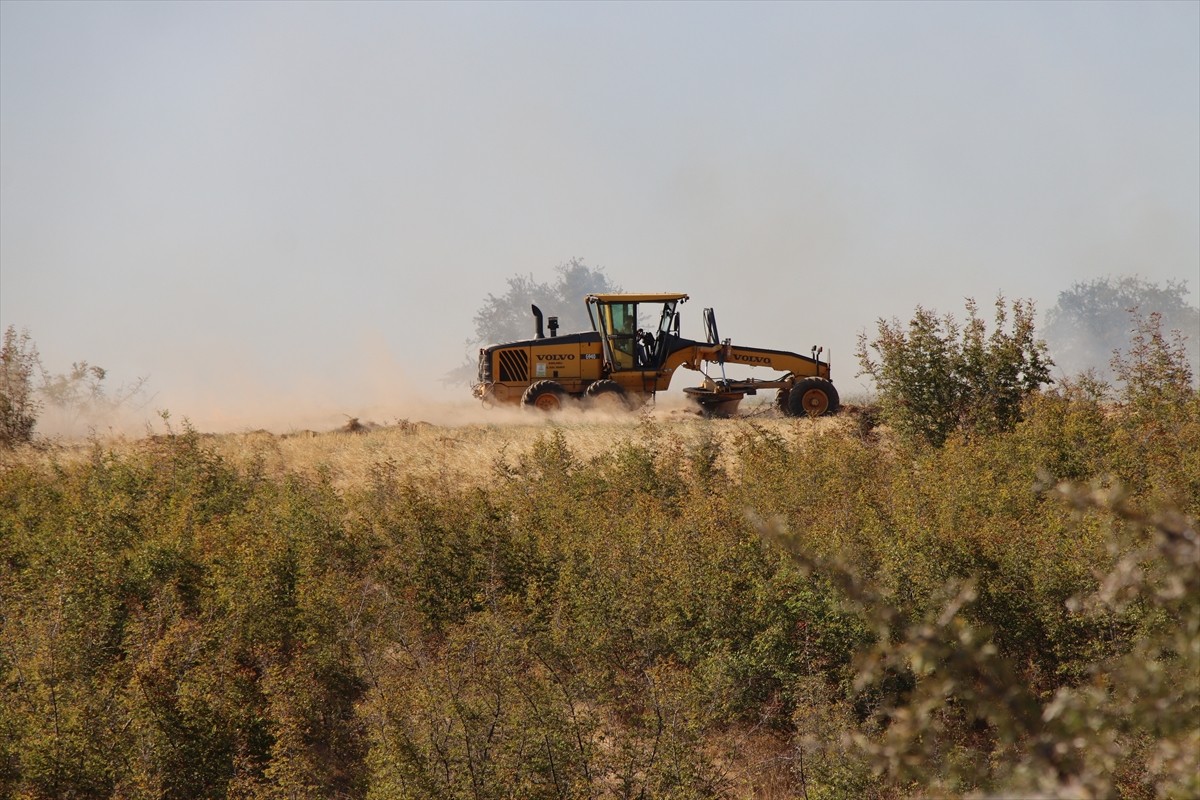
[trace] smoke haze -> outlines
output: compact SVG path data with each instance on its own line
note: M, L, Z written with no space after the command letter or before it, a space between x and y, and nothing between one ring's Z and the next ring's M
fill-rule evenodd
M683 333L700 337L700 308L715 306L723 335L745 344L806 352L813 343L827 347L842 396L862 390L852 355L856 335L880 317L908 317L916 304L962 315L963 298L1031 297L1044 312L1071 283L1112 273L1200 285L1200 3L413 4L8 2L0 3L0 326L28 327L52 371L84 358L107 367L116 382L146 375L152 406L208 427L334 428L349 418L468 417L469 397L438 379L466 359L475 311L515 273L550 281L554 266L578 256L629 291L687 291Z

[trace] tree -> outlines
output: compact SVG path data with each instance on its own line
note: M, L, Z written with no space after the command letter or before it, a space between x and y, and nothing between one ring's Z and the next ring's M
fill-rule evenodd
M554 268L557 276L552 283L538 283L531 275L510 277L507 282L509 288L503 296L489 295L474 318L475 336L468 344L473 345L491 344L532 337L533 332L530 306L536 304L548 315L557 316L564 332L573 332L591 328L583 300L587 294L616 292L621 290L612 284L601 268L588 267L581 259L575 258Z
M0 352L0 448L10 448L31 441L41 407L37 397L33 380L35 371L40 371L40 357L28 331L17 332L15 327L10 325L5 331Z
M85 361L73 362L70 372L55 375L42 370L42 382L39 393L47 408L57 410L64 421L76 428L80 423L96 424L110 419L122 409L139 408L145 404L144 392L146 381L144 377L110 390L105 383L109 372L104 368Z
M111 392L106 387L107 370L86 361L75 362L69 373L55 374L46 371L32 337L27 330L18 333L14 326L9 326L5 332L0 353L0 448L10 448L33 441L34 431L45 410L52 409L73 423L101 421L130 406L143 395L146 379L140 378ZM35 383L35 374L40 378L40 383Z
M878 320L878 337L871 342L865 333L860 334L856 354L863 374L875 379L883 415L903 437L940 447L953 432L988 433L1010 430L1020 419L1023 399L1048 381L1051 362L1047 357L1045 343L1035 337L1033 302L1012 301L1010 327L1008 305L1002 296L995 301L995 327L990 336L973 300L967 299L968 321L961 328L951 314L940 318L932 311L918 307L906 330L898 320Z
M535 304L548 316L556 316L564 333L590 330L591 326L583 300L589 293L609 293L622 291L604 273L603 268L588 266L582 259L573 258L555 267L556 278L550 283L536 281L532 274L513 276L507 279L507 290L500 296L489 293L474 319L475 335L466 342L469 362L445 375L444 383L451 384L469 383L473 380L476 368L472 351L479 346L531 338L535 334L530 306Z
M1111 368L1110 360L1114 352L1126 350L1131 344L1136 322L1129 313L1135 308L1142 317L1157 313L1165 330L1177 330L1190 339L1185 347L1193 378L1200 373L1200 310L1186 302L1189 291L1185 281L1167 281L1165 288L1137 276L1102 277L1086 282L1078 282L1059 294L1057 303L1047 314L1046 340L1057 364L1068 376L1094 369L1098 376L1110 382L1117 376Z
M1164 334L1162 315L1156 311L1144 317L1135 310L1133 314L1133 331L1129 348L1124 352L1118 351L1113 355L1110 364L1116 378L1122 385L1121 400L1128 406L1139 409L1172 408L1188 400L1193 393L1194 374L1187 356L1186 337L1175 329L1170 336Z

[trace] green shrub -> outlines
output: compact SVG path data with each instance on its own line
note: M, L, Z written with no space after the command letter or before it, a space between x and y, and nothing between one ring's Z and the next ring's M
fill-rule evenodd
M188 428L113 451L0 466L0 795L18 797L727 797L760 794L811 798L1066 793L1137 797L1195 794L1198 701L1194 677L1199 626L1195 523L1157 510L1177 496L1192 510L1199 499L1186 448L1199 449L1200 405L1185 395L1181 404L1110 407L1086 386L1071 383L1028 397L1012 430L948 437L940 448L908 448L834 424L815 430L811 420L730 422L688 439L688 428L647 421L585 458L559 427L495 464L490 482L467 486L409 474L385 453L362 482L335 485L327 469L266 469L262 458L221 456L212 440Z
M1101 617L1104 629L1123 624L1142 628L1122 646L1093 660L1080 684L1065 683L1050 693L1022 678L1023 659L1008 657L996 643L998 630L969 620L982 595L974 579L948 581L929 610L913 620L869 582L831 561L806 554L788 533L764 524L763 535L787 549L806 573L828 576L844 594L846 605L859 611L877 631L876 643L860 653L854 689L874 693L883 698L866 725L846 726L857 750L896 786L924 786L937 792L1105 796L1186 796L1199 792L1200 690L1194 679L1200 668L1200 542L1193 522L1169 514L1147 517L1127 509L1118 495L1062 485L1057 490L1079 509L1106 514L1113 522L1113 546L1125 547L1127 555L1112 567L1096 592L1082 593L1067 604L1077 615ZM1145 547L1126 548L1124 525L1153 531ZM911 675L911 684L896 693L895 676Z
M30 441L42 406L35 393L34 373L41 366L36 347L27 331L18 334L14 326L10 326L5 330L0 351L0 448L10 448Z
M968 321L961 328L951 315L941 318L919 306L906 329L897 321L878 320L875 340L861 333L856 352L861 372L875 380L884 419L906 438L939 447L954 433L987 434L1010 430L1021 417L1022 402L1049 379L1050 362L1044 343L1035 337L1033 302L1015 300L1011 305L1011 330L1008 305L1001 295L995 303L994 330L989 335L972 299L967 301Z

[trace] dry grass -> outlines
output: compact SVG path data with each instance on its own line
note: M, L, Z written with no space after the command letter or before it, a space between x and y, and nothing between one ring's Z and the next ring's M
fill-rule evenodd
M660 433L688 449L710 434L722 443L722 449L751 423L789 438L808 434L847 422L835 419L797 420L775 415L712 421L688 413L662 412L602 416L568 411L545 418L523 413L520 420L503 419L494 424L471 423L455 426L406 421L350 432L343 430L321 433L306 432L277 436L264 432L224 435L213 439L216 451L237 463L259 458L271 471L325 472L340 490L364 485L377 465L391 461L400 474L421 482L451 483L458 486L486 486L496 479L498 464L512 465L539 440L557 431L576 456L585 461L602 456L620 443L644 441L652 432Z
M402 419L385 425L351 418L338 429L321 432L306 430L277 434L262 430L202 435L208 448L235 464L260 463L271 476L291 472L326 475L340 491L364 486L378 465L392 461L398 473L414 480L464 486L488 486L497 477L499 464L512 465L539 440L557 431L576 456L585 462L601 456L624 442L643 442L655 435L688 450L711 435L726 456L720 465L732 472L729 444L752 425L788 439L809 436L832 427L855 425L852 415L812 420L788 418L766 405L745 406L743 415L732 419L704 419L685 406L660 405L632 413L608 414L570 410L548 416L521 409L494 409L481 419L495 421L468 421L458 425ZM88 458L96 446L119 453L137 447L145 438L113 436L79 440L54 439L0 455L6 463L34 463L52 459L67 463Z

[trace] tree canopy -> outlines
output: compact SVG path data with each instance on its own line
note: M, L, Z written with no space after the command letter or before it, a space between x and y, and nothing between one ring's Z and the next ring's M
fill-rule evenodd
M554 280L547 282L537 281L532 274L514 275L506 280L507 290L499 295L489 293L474 317L475 334L466 342L468 359L463 365L447 373L442 380L446 384L470 384L474 379L476 366L473 352L477 347L529 338L534 335L534 324L530 306L537 305L547 317L557 316L563 334L589 330L591 326L583 300L587 294L621 292L621 288L612 282L600 267L589 266L582 259L573 258L556 266Z
M563 332L568 333L591 329L583 299L587 294L619 292L620 288L613 284L600 267L591 267L578 258L572 259L555 267L555 278L550 282L537 282L531 274L514 276L507 279L507 291L499 296L489 293L483 305L474 317L475 335L469 345L483 345L528 338L533 335L533 323L529 305L537 304L547 316L557 316Z
M1187 303L1189 291L1185 281L1168 281L1165 287L1137 276L1119 276L1074 283L1070 288L1060 293L1056 304L1048 313L1045 334L1049 348L1057 365L1068 376L1091 370L1099 377L1111 383L1118 376L1111 370L1111 361L1115 352L1127 349L1132 342L1137 323L1132 311L1145 318L1157 313L1165 331L1178 330L1186 337L1187 356L1193 376L1200 373L1200 309Z
M34 441L36 429L44 411L53 410L61 419L74 423L100 423L123 409L139 406L144 399L145 377L111 391L105 381L109 373L104 368L85 361L74 362L69 373L51 373L44 366L31 334L26 330L18 332L14 325L5 330L0 348L0 449L14 447Z

